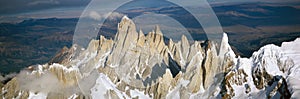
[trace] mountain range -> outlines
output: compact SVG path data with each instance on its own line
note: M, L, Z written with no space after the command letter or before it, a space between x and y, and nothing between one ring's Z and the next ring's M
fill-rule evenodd
M141 99L153 98L157 99L166 98L170 99L177 98L240 98L270 98L274 99L281 98L299 98L299 82L300 56L300 38L290 42L284 42L281 47L271 44L262 47L248 58L237 56L228 43L229 39L226 33L223 33L222 43L219 44L209 40L189 42L183 34L180 41L174 43L170 37L167 43L164 40L164 36L158 25L150 32L145 35L142 31L136 31L136 25L132 20L125 16L118 25L116 34L113 40L100 35L99 40L91 40L87 48L84 48L75 44L69 48L65 47L46 64L31 66L22 71L15 77L2 86L0 93L0 97L11 99L14 98L46 98L50 99L65 98L75 99L80 98L110 98L115 99L122 98L143 98Z

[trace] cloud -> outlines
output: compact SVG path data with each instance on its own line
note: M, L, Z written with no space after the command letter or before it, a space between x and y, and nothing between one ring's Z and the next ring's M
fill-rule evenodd
M116 12L111 13L107 14L109 20L110 19L113 20L111 19L121 18L126 15Z
M216 13L219 15L226 15L230 16L243 17L252 18L256 18L251 16L250 16L246 14L235 11L225 11L227 12Z
M28 5L30 6L42 4L56 4L56 5L60 3L59 1L55 0L41 0L37 1L29 2Z
M41 68L43 67L34 66L34 71L28 70L23 70L16 76L18 84L19 84L20 90L29 90L32 92L37 92L48 93L52 92L57 93L63 93L67 95L71 95L71 93L78 92L76 89L76 86L69 86L65 84L61 81L59 80L59 76L52 72L48 70L46 70L42 72L39 72L41 71L36 69ZM63 73L62 75L64 75Z
M102 16L98 13L96 11L92 11L89 13L89 17L93 19L98 20L102 19Z
M245 9L245 11L256 12L264 13L271 12L269 10L261 8L247 8L249 9Z
M95 11L90 11L88 15L88 17L93 19L96 20L101 20L106 18L110 20L117 19L115 18L120 18L124 16L125 15L117 12L114 12L105 14L101 14Z
M61 90L62 87L62 83L61 85L56 77L56 76L49 72L46 72L40 76L32 75L30 75L30 73L26 71L21 71L19 75L18 73L17 79L21 89L24 90L30 90L34 92L42 92L47 93L51 91L53 92Z
M37 69L43 67L40 65L41 67L37 66L33 67L34 71L28 70L24 70L19 73L16 77L20 88L20 90L29 90L32 92L52 93L59 94L64 94L65 96L69 96L75 93L81 93L86 94L84 93L89 93L91 88L95 85L96 81L96 80L99 76L98 70L94 69L90 74L84 77L80 76L81 74L74 68L67 68L62 65L58 64L53 64L48 67L50 68L56 68L54 69L58 71L52 71L49 69L45 69L41 70ZM74 78L73 75L77 77ZM77 82L72 82L75 80ZM72 74L67 74L70 73Z

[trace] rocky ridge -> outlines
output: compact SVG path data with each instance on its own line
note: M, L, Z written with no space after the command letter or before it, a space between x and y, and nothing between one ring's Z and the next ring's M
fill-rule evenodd
M264 47L254 54L250 59L244 58L237 58L228 43L228 38L225 32L220 46L212 41L199 41L191 42L183 35L181 41L173 42L171 38L169 42L165 42L163 38L164 37L158 26L151 32L146 35L141 31L137 32L134 22L125 16L118 25L118 32L113 40L100 36L100 40L92 40L86 49L74 44L71 48L65 48L48 63L43 65L33 66L23 71L16 77L6 84L1 90L0 97L7 98L68 98L157 98L222 98L249 98L262 97L267 98L278 97L289 98L294 96L294 93L298 93L297 89L290 86L297 78L290 78L298 65L293 62L295 61L282 54L282 49L274 45L269 45Z

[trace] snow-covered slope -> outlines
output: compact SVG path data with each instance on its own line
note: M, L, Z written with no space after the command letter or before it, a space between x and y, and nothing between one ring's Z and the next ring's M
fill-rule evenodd
M290 61L286 64L291 64L292 66L287 72L287 78L286 76L289 91L293 93L292 96L292 98L299 98L300 96L300 63L300 38L299 38L292 42L285 42L283 43L281 48L284 58L285 58Z
M140 98L144 99L151 98L159 99L164 98L172 99L181 98L190 98L194 99L203 98L289 98L298 98L300 93L300 84L296 83L300 80L299 72L300 48L300 39L290 42L283 43L281 47L270 44L263 47L253 54L252 58L242 58L236 56L229 45L226 33L223 34L223 38L220 47L212 41L201 41L189 42L185 36L178 42L174 42L170 39L168 43L165 43L163 34L158 27L146 35L141 31L137 32L134 22L125 16L118 26L118 32L113 40L100 36L100 40L92 40L87 48L82 48L74 44L70 49L65 48L58 54L47 64L30 67L22 72L16 77L7 83L0 91L0 97L9 99L14 98L66 98L70 99L81 98L92 98L96 99L103 98L122 98Z
M300 48L299 46L300 42L299 38L294 41L290 42L284 42L281 47L272 44L264 46L259 50L253 54L252 58L238 58L236 67L234 68L226 75L225 80L226 91L229 99L230 98L281 98L291 98L291 94L293 98L299 98L298 94L299 92L299 84L295 82L297 82L300 78L298 70L299 70Z

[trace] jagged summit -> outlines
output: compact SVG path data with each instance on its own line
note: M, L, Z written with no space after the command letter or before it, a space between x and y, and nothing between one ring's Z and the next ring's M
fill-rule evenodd
M294 82L300 81L296 71L299 71L299 65L295 65L294 58L289 58L291 55L283 53L297 53L299 52L286 51L282 48L271 45L264 47L253 55L251 58L237 58L229 45L227 34L224 32L221 44L219 50L213 41L202 42L196 41L191 44L183 34L180 41L174 42L170 39L168 44L164 43L163 34L157 25L152 32L145 34L141 30L137 32L136 27L133 21L125 16L118 25L117 33L115 39L107 39L101 35L99 40L91 40L87 49L80 49L75 45L70 48L66 48L60 53L55 56L53 60L47 64L36 66L29 70L23 71L16 77L7 83L0 91L0 97L11 99L12 98L104 98L153 98L157 99L166 98L227 98L251 98L282 97L290 98L291 97L297 97L298 89L298 84ZM299 40L290 44L286 43L281 47L292 46L299 44Z
M128 18L126 15L122 17L122 20L130 20L132 19Z

